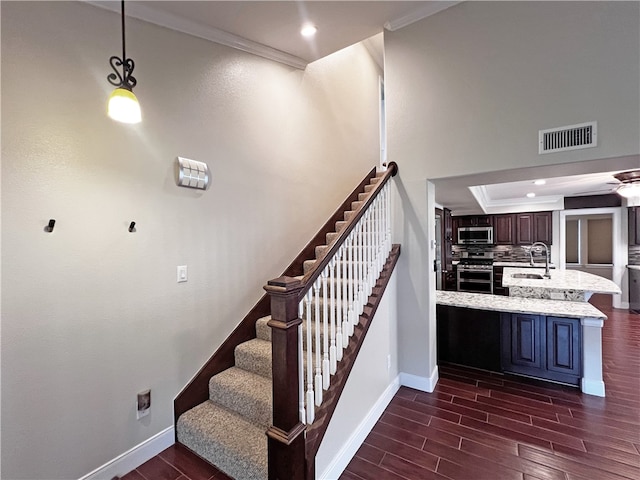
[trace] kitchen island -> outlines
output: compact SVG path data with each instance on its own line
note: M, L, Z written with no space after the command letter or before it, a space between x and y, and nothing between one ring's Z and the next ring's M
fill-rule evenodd
M621 290L614 282L605 278L585 272L574 270L562 270L554 269L549 271L550 278L544 277L544 268L521 268L505 267L503 273L502 286L508 288L510 296L518 297L586 302L593 293L614 294L620 294ZM529 278L537 275L540 278Z
M530 298L461 292L436 291L439 358L454 363L459 363L495 371L509 372L560 382L579 385L583 393L600 396L606 396L602 374L602 352L601 331L606 315L587 302Z

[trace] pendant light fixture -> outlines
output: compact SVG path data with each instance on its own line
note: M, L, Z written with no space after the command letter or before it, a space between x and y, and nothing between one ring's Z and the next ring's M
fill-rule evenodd
M126 57L125 26L125 1L121 0L122 49L122 58L115 56L110 57L110 63L115 73L108 74L108 81L117 88L112 93L109 98L107 110L108 116L117 121L125 123L135 124L141 122L141 113L140 106L137 99L132 90L137 85L137 80L132 75L135 65L133 60Z

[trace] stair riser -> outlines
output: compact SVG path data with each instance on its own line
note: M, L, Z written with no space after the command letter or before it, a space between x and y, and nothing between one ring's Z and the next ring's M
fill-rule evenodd
M235 358L236 366L250 372L270 378L272 377L272 358L271 349L259 350L255 351L242 348L244 344L240 344L235 351Z
M211 401L236 413L256 424L260 425L266 430L272 423L272 384L264 377L250 374L236 367L231 368L212 377L209 383L209 396Z

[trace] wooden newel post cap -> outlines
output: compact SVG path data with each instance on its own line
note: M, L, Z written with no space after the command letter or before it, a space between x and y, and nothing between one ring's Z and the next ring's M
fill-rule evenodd
M299 290L303 285L300 279L295 278L293 277L283 276L278 278L270 280L264 288L268 292L272 294L275 293L275 294L279 293L283 294L292 291Z

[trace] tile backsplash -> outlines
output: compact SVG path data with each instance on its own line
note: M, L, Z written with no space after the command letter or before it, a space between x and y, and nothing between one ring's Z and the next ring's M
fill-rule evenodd
M453 256L453 260L459 260L462 252L467 251L477 251L494 252L494 261L499 262L529 262L530 258L529 252L531 248L527 246L507 245L499 245L479 247L469 247L457 245L453 245L452 248ZM534 261L539 262L544 262L544 249L537 247L534 251ZM550 257L550 262L552 261Z
M452 246L453 260L459 260L462 252L470 250L491 251L494 253L494 261L525 262L529 262L529 247L512 245L498 245L482 247L469 247L454 245ZM628 265L640 265L640 245L629 245L628 252ZM539 248L534 251L534 261L539 262L544 261L544 253L543 249Z

